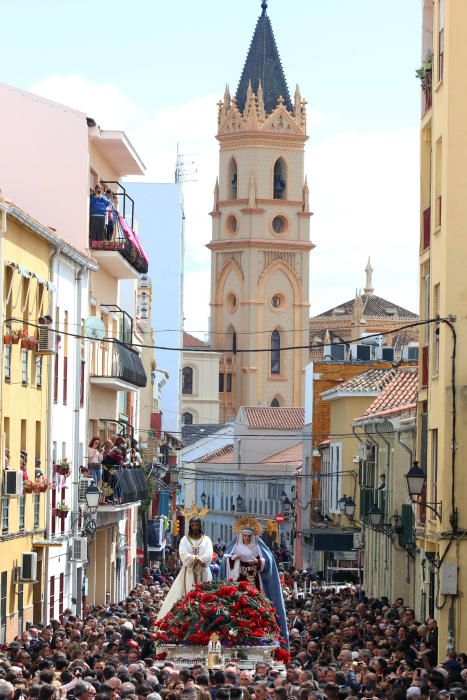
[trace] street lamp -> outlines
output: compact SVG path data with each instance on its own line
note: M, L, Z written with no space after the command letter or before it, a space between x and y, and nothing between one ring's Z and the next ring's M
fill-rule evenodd
M202 492L201 497L200 496L203 507L207 506L206 505L207 497L204 491Z
M381 509L377 505L373 505L370 509L368 514L369 516L370 525L375 528L378 528L381 524L382 518L382 514L383 516Z
M179 467L175 466L172 466L170 470L170 480L173 485L176 486L179 484L179 479L180 471Z
M338 506L341 513L344 514L346 511L347 496L345 495L343 495L338 501Z
M405 476L407 481L407 485L409 496L411 500L415 497L421 496L425 488L426 484L426 474L419 466L418 462L414 461L412 466Z
M101 492L99 488L92 482L87 488L85 494L86 503L88 512L92 514L96 513L98 509Z
M345 514L352 520L354 516L356 508L356 505L354 500L350 497L349 496L346 500L345 507Z
M244 500L240 494L237 497L236 502L237 508L237 512L244 512Z

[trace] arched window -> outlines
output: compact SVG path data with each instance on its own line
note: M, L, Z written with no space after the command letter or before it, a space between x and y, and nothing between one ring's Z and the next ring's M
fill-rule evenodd
M271 407L278 407L280 406L279 402L277 398L274 398L271 402Z
M235 355L237 351L237 336L235 330L232 335L232 351Z
M271 336L271 375L276 375L280 374L281 367L280 366L281 362L280 353L281 344L280 335L279 331L274 330Z
M238 185L238 180L237 163L235 159L236 158L232 158L229 165L228 178L228 192L229 194L228 198L232 200L237 199Z
M273 192L274 199L286 199L286 186L287 182L286 171L286 166L285 162L283 158L279 158L275 163L274 168L274 175Z
M184 367L182 371L182 394L193 394L193 369L190 367Z
M182 417L183 419L183 424L186 425L192 425L193 423L193 416L191 413L187 412L185 412Z

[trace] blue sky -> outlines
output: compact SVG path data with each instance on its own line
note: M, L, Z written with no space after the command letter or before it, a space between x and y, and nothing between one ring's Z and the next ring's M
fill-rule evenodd
M312 238L318 247L312 254L311 297L313 314L348 298L364 281L363 271L368 255L373 256L376 292L413 309L417 302L418 195L418 129L420 97L414 71L420 63L421 0L270 0L268 9L291 92L297 81L309 104L310 123L307 168L311 184ZM191 285L199 291L196 307L187 305L188 326L207 328L208 253L202 244L209 240L211 193L216 171L216 101L222 94L226 81L235 90L260 8L260 0L238 0L234 3L210 0L161 2L157 0L115 1L102 5L86 0L12 0L2 3L2 25L13 29L3 32L0 47L0 80L79 107L99 119L102 127L127 129L154 179L171 179L177 141L185 153L193 153L198 169L197 182L186 185L188 299ZM406 247L401 260L400 246Z

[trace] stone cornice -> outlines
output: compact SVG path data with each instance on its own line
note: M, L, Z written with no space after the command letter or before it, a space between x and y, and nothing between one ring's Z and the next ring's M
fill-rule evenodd
M270 129L272 130L238 130L234 132L230 132L216 135L217 140L222 144L227 144L230 146L235 142L248 142L253 141L257 142L261 141L266 142L272 141L276 147L278 141L282 141L288 143L304 144L310 138L305 134L293 133Z
M298 207L302 209L304 205L303 200L274 199L262 198L256 197L256 204L261 205L268 206L272 205L280 208L291 207ZM248 205L248 199L235 199L233 200L221 200L217 203L219 207L231 207L242 206L244 207Z
M210 250L217 251L236 249L252 248L271 249L302 250L313 250L316 246L310 241L293 241L286 239L279 240L257 239L237 239L232 240L212 241L205 246Z

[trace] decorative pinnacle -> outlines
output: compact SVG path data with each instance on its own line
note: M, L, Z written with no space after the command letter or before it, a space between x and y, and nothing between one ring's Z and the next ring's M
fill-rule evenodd
M268 4L267 0L262 0L261 6L262 10L262 14L263 16L265 15L267 10Z

